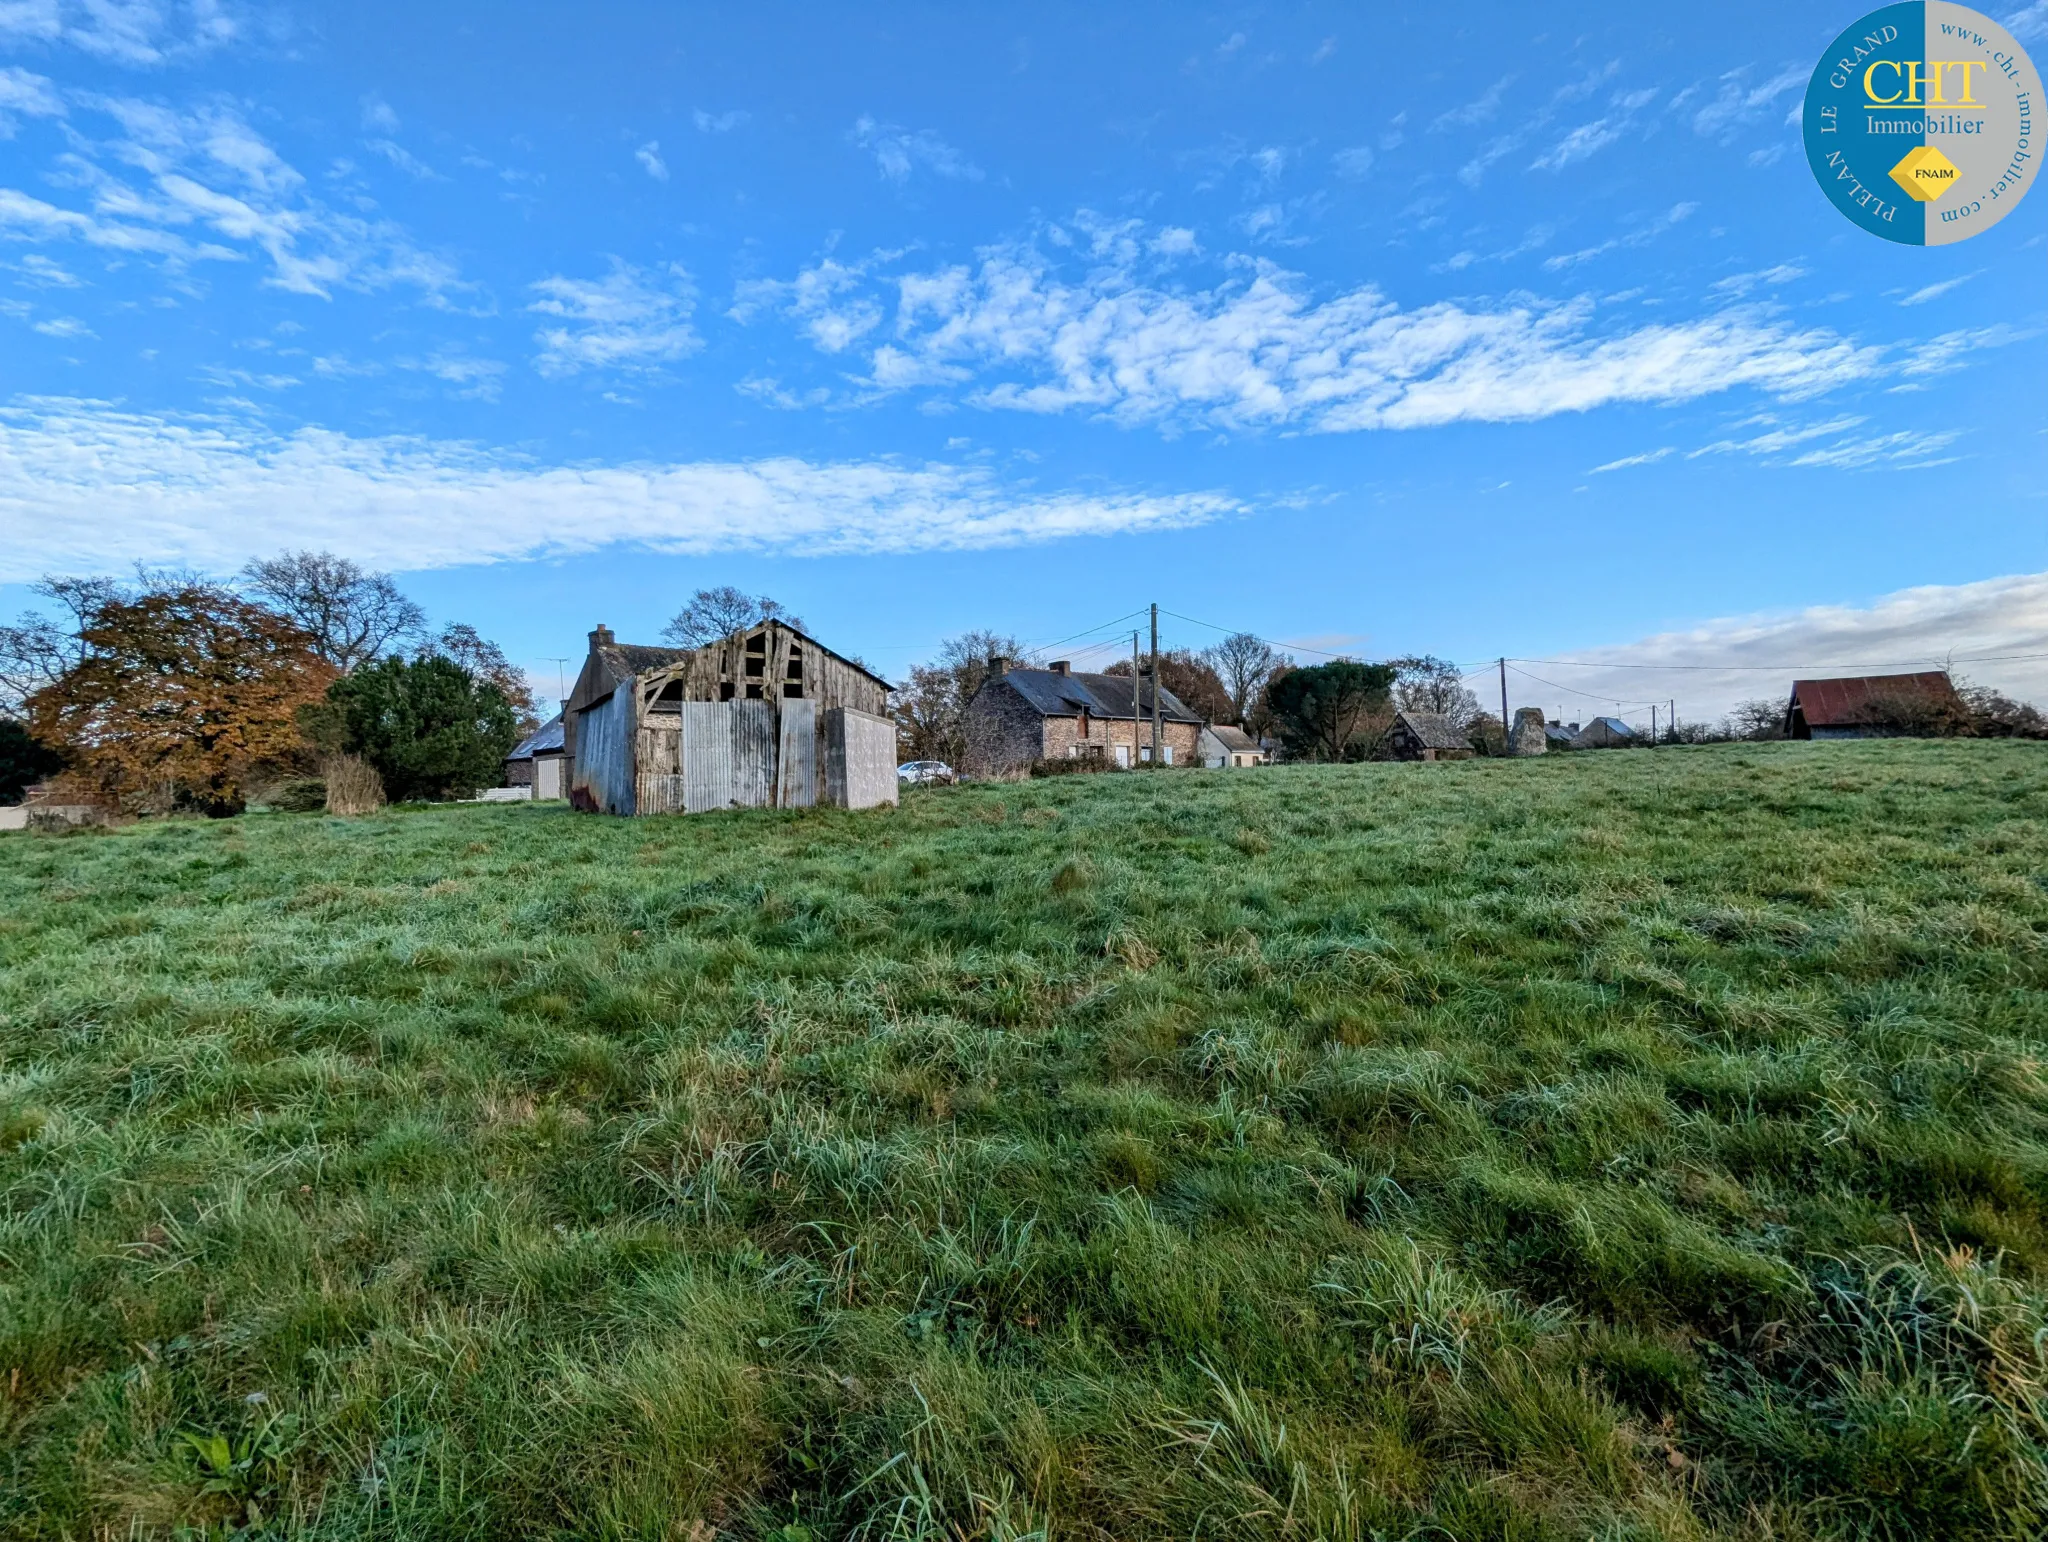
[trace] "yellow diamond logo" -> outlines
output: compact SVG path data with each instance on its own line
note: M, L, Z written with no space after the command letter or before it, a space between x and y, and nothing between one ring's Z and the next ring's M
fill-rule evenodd
M1912 198L1924 203L1939 199L1954 185L1959 174L1957 169L1939 149L1930 145L1923 145L1910 150L1888 173Z

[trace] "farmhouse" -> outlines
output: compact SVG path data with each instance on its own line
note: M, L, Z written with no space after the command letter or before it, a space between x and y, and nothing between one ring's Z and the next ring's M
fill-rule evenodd
M1211 768L1234 768L1264 765L1268 758L1257 741L1240 728L1228 725L1210 725L1203 728L1198 739L1198 752L1201 765Z
M1783 725L1786 736L1793 739L1833 739L1895 736L1910 731L1928 720L1961 714L1961 702L1948 674L1939 670L1917 673L1795 681Z
M1390 758L1405 761L1430 761L1470 758L1474 753L1468 737L1443 715L1426 711L1405 709L1397 712L1385 744Z
M557 799L566 795L564 772L567 764L564 717L558 714L514 747L504 762L506 787L527 789L533 799Z
M977 776L1019 776L1040 760L1093 759L1123 767L1151 761L1154 691L1149 678L1074 673L1065 660L1044 669L1002 669L998 662L966 708L966 752L964 771ZM1204 721L1163 688L1157 699L1161 721L1161 764L1194 765Z
M632 815L742 807L799 807L820 804L859 808L897 801L895 727L886 714L888 682L781 622L769 620L694 650L621 645L602 624L589 635L589 654L564 711L570 798L578 809Z

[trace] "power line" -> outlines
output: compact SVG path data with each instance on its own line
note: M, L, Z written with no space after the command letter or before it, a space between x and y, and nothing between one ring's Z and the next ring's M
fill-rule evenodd
M1508 657L1508 663L1535 663L1548 666L1669 671L1794 673L1820 669L1858 669L1871 670L1908 668L1928 663L1926 659L1892 663L1840 662L1792 664L1657 664ZM2048 653L2022 654L1959 657L1947 659L1951 664L2048 660Z
M1515 674L1562 692L1612 706L1627 708L1638 708L1662 704L1663 698L1652 701L1627 701L1599 696L1546 680L1518 667L1511 659L1508 666Z
M1297 644L1281 642L1162 609L1161 614L1230 635L1249 635L1268 646L1288 650L1313 654L1330 659L1357 659L1357 654L1334 653Z

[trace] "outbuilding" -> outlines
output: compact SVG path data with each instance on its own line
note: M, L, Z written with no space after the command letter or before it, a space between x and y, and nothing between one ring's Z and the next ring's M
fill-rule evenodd
M566 708L571 801L578 809L628 815L701 811L734 807L873 806L897 801L895 724L886 714L889 682L780 621L766 621L694 650L621 646L604 625L590 633L588 656Z
M1638 741L1638 735L1628 724L1613 716L1599 716L1588 721L1579 732L1574 748L1605 748L1634 746Z
M1385 740L1389 758L1405 761L1434 761L1472 758L1475 752L1468 737L1448 718L1441 714L1419 710L1404 709L1397 712Z
M1796 739L1838 739L1898 736L1920 731L1962 715L1963 705L1950 677L1944 670L1916 673L1794 681L1784 724L1785 737Z
M525 788L532 799L557 799L566 796L567 784L564 774L567 764L564 717L559 714L514 746L504 763L505 787Z
M1198 738L1198 753L1202 765L1211 768L1237 768L1264 765L1268 758L1258 742L1237 726L1212 724L1204 727Z

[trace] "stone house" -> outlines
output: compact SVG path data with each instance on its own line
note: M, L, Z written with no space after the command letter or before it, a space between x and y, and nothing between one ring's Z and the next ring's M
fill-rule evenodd
M1072 672L1069 662L1059 661L1044 669L994 668L966 707L964 773L982 777L1021 776L1040 760L1094 759L1106 766L1130 766L1151 761L1154 691L1149 678ZM1167 690L1158 691L1162 765L1199 765L1198 746L1205 722Z
M1429 761L1472 758L1475 753L1467 735L1440 713L1405 709L1397 712L1386 739L1386 751L1391 759L1407 761Z
M1575 742L1575 748L1608 748L1633 746L1639 741L1636 732L1628 724L1613 716L1599 716L1588 721L1580 731Z

